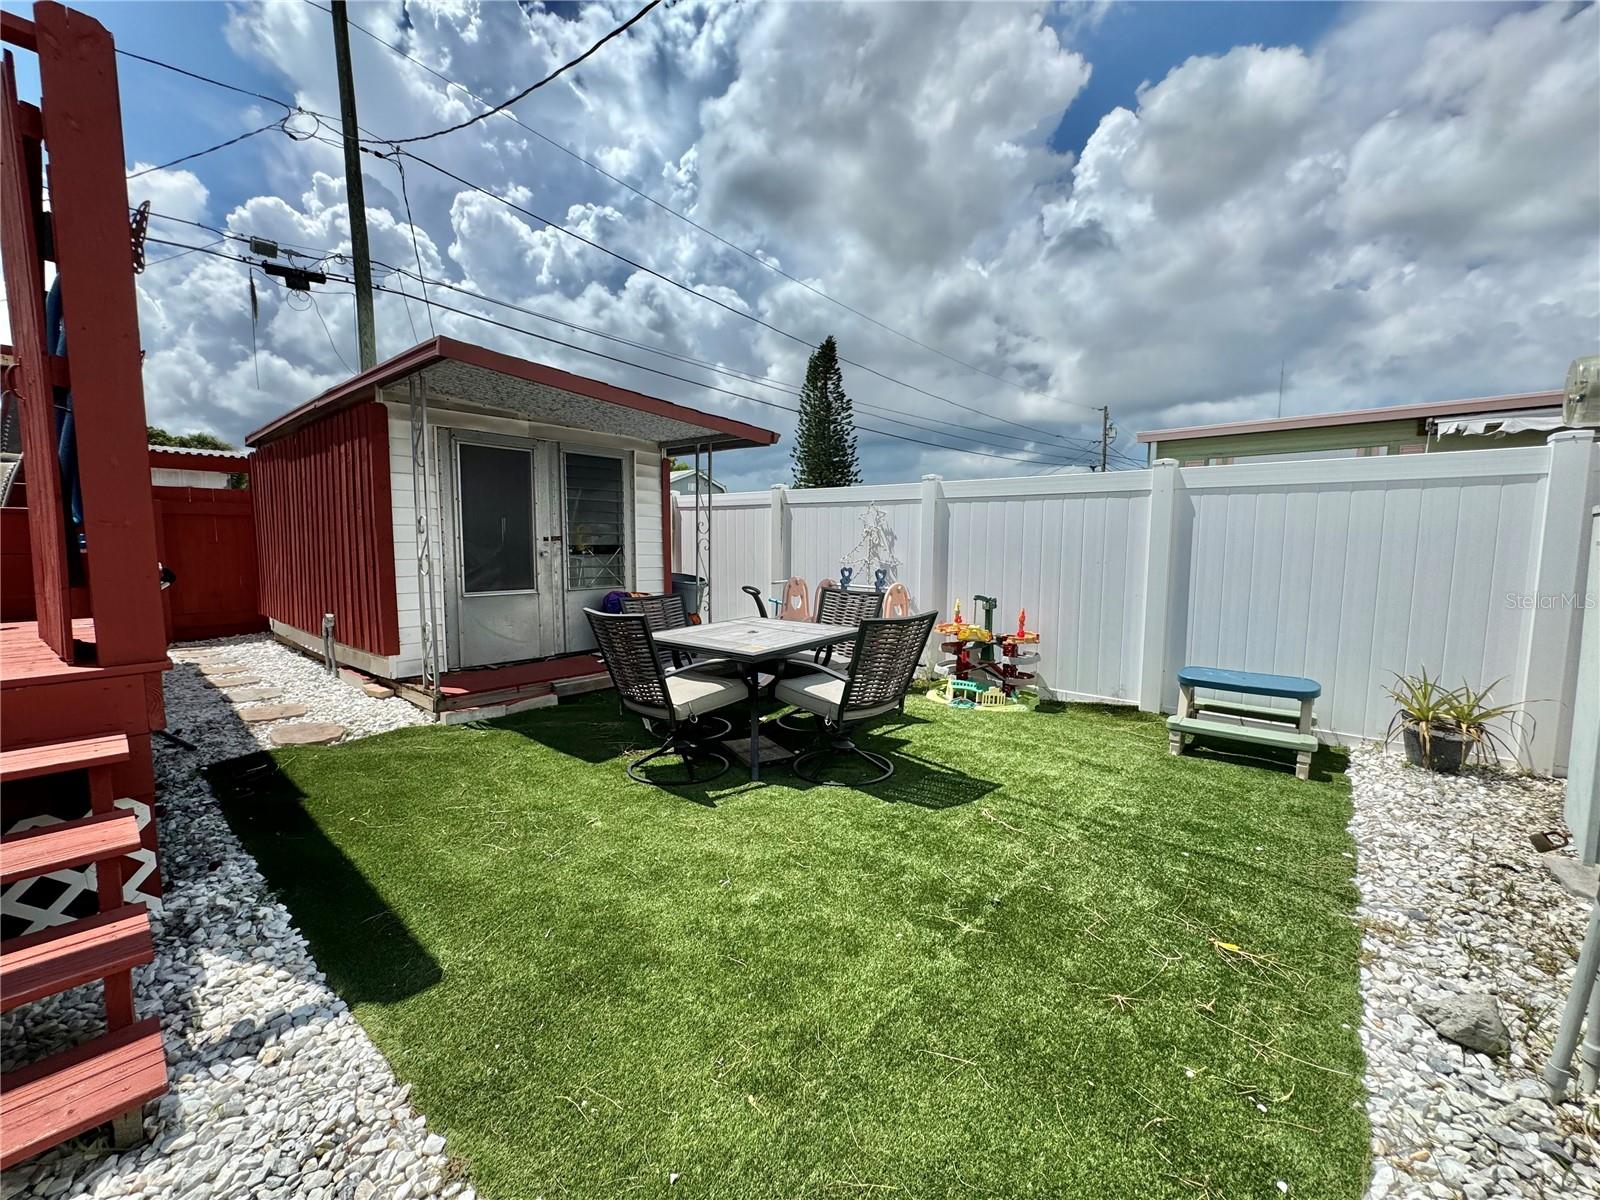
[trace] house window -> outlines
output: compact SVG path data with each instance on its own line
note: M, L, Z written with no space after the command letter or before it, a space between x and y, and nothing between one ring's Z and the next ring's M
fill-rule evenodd
M532 456L527 450L469 443L459 444L459 493L463 589L468 594L535 590L536 586L533 543Z
M623 588L626 584L626 499L621 458L569 453L565 455L567 587L573 591Z

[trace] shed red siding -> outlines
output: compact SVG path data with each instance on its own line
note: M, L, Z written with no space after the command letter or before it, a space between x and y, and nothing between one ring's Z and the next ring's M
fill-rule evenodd
M372 401L328 415L258 448L253 457L251 494L255 505L261 611L266 617L319 636L324 613L334 613L337 642L379 656L397 655L399 642L386 409Z

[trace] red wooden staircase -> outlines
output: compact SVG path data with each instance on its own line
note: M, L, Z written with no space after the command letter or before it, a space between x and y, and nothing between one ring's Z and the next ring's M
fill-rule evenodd
M0 838L0 884L93 864L100 912L0 942L0 1012L95 981L103 982L107 1033L0 1077L0 1168L7 1168L61 1141L109 1121L117 1144L129 1145L142 1135L142 1105L167 1089L165 1056L158 1019L137 1020L133 1002L132 969L154 958L150 924L145 905L123 903L124 856L140 847L140 831L134 814L115 808L111 772L130 756L126 735L115 734L0 750L0 788L22 781L84 771L89 783L91 813L84 819L65 821Z
M163 1044L157 1021L136 1019L132 970L153 955L148 912L128 894L130 854L136 854L141 896L159 896L152 732L165 726L161 674L168 666L151 489L134 274L143 268L143 223L131 220L114 45L98 21L50 0L37 0L30 18L7 8L0 19L0 265L10 317L10 351L0 380L21 434L34 619L0 622L0 832L0 919L17 920L19 936L0 942L0 1008L9 1009L99 980L103 984L105 1021L84 1043L0 1077L0 1167L10 1165L109 1120L119 1142L141 1133L141 1106L167 1089ZM29 55L37 104L19 94L17 54ZM77 920L87 879L92 866L96 912ZM22 893L47 893L64 881L72 888L38 907ZM58 414L73 413L70 439Z

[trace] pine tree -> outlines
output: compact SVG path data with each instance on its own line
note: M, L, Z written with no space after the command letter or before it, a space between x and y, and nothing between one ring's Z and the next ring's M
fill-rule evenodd
M797 488L849 486L861 482L852 402L845 392L834 339L830 335L811 356L801 393L799 416L792 453L794 484Z

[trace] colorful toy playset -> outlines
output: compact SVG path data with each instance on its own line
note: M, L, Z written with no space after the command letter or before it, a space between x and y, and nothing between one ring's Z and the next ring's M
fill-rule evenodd
M1035 679L1034 673L1021 670L1019 665L1037 663L1038 653L1023 648L1038 645L1040 634L1026 629L1026 609L1019 611L1016 631L995 634L992 620L998 601L994 597L974 595L974 604L983 608L983 625L964 621L959 598L954 601L951 619L933 627L944 639L940 649L953 657L937 666L944 677L942 685L928 692L928 698L954 708L1002 711L1020 707L1015 691Z

